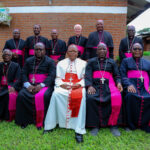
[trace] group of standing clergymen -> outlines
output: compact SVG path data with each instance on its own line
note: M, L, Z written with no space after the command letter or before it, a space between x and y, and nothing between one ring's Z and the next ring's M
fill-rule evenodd
M140 128L146 132L150 132L150 86L149 82L150 70L150 62L142 58L143 52L143 44L141 39L135 36L135 30L134 26L127 26L127 36L121 40L119 49L120 63L120 68L113 59L113 40L111 34L104 30L104 24L103 20L98 20L96 24L97 31L90 33L88 39L81 34L82 26L78 24L74 25L75 36L70 37L68 41L68 45L66 45L65 41L58 39L58 32L55 28L51 32L51 41L40 35L41 26L36 24L33 28L34 36L27 37L26 42L20 38L20 33L19 29L14 29L13 34L13 38L7 41L4 47L2 55L4 61L0 63L0 120L4 120L11 121L15 119L15 123L25 129L30 124L35 124L39 130L44 126L44 134L54 131L53 130L58 123L61 128L75 129L75 138L78 143L83 142L83 136L86 132L85 127L90 128L91 135L96 136L101 127L110 127L111 133L115 136L120 136L121 134L117 126L123 126L128 131Z

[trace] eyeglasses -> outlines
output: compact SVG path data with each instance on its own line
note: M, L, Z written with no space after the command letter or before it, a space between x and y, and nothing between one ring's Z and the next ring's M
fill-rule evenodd
M11 56L11 54L3 54L3 56Z
M141 52L142 48L133 48L133 50L140 50Z

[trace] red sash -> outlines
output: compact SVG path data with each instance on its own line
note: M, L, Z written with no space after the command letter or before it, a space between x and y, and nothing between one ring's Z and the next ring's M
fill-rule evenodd
M69 96L70 97L69 102L69 108L71 111L71 117L78 117L79 112L82 98L82 87L74 90L71 90L71 92ZM63 81L64 82L70 82L69 80L71 76L73 80L72 81L73 84L75 84L81 80L80 78L79 80L77 74L70 73L66 73L65 78Z

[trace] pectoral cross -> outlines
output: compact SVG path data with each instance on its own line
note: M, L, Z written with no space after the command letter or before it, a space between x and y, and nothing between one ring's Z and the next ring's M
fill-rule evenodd
M142 83L144 81L144 77L142 75L140 77Z
M54 48L53 50L52 48L52 54L56 53L55 52Z
M17 54L18 53L18 49L17 48L15 53Z
M105 80L106 79L102 77L100 80L102 81L102 84L104 84Z
M35 77L34 77L31 79L33 84L35 83Z
M4 83L5 85L7 82L7 80L5 76L4 77L3 81Z
M71 83L73 79L72 80L72 76L69 80L70 82Z

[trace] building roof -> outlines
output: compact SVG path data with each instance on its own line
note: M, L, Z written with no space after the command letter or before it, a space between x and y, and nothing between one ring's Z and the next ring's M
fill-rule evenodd
M143 12L150 7L150 0L128 0L128 10L127 19L127 23L129 23L130 22Z

